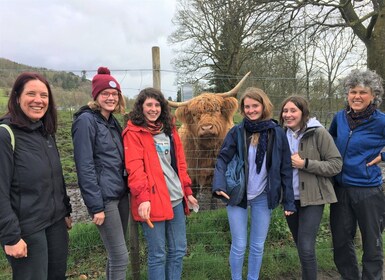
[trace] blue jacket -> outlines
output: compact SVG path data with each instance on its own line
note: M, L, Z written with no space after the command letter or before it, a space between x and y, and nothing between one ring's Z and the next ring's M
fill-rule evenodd
M277 124L274 128L269 130L268 135L268 146L266 154L266 165L268 173L268 177L266 189L268 196L268 205L270 209L274 209L281 201L285 211L297 211L294 202L294 195L292 185L292 177L291 154L286 135L282 128ZM225 174L227 167L237 149L237 130L242 130L242 135L245 135L244 130L244 122L235 126L227 133L218 156L215 168L212 189L214 196L216 191L222 191L226 192L226 181ZM245 208L247 207L247 191L244 189L244 198L238 206ZM245 139L243 139L244 147L244 159L248 158L247 153L248 149ZM245 168L246 180L247 187L248 169L248 165L246 160Z
M90 212L94 214L104 211L104 201L120 199L128 190L124 176L124 156L122 138L121 134L122 130L118 122L112 114L108 121L102 116L100 112L91 110L88 106L84 106L75 114L72 129L72 134L74 149L74 155L78 178L78 182L85 204Z
M347 119L344 110L337 112L334 118L329 129L330 134L332 135L343 160L343 164L342 171L335 178L339 186L350 187L376 187L382 185L382 176L380 167L375 165L369 167L365 165L380 154L382 149L385 145L385 114L377 110L372 115L369 119L363 122L352 131L349 127Z

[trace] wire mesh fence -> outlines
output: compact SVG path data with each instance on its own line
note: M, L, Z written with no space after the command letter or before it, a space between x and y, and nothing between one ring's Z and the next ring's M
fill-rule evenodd
M228 258L231 240L227 218L223 203L211 196L211 184L194 184L194 193L199 201L200 209L199 213L193 213L187 219L187 231L188 249L184 261L183 279L229 279L229 270ZM70 197L73 208L73 218L76 225L70 232L70 251L68 263L68 279L105 279L105 265L107 256L95 226L91 222L77 186L76 179L70 172L65 172ZM264 256L265 260L262 269L263 279L279 279L271 276L269 270L279 270L288 279L298 279L299 263L295 247L281 208L275 210L272 219ZM202 176L206 176L205 182L211 181L215 159L206 155L216 153L219 147L214 150L205 149L190 151L186 151L188 162L197 162L189 165L189 174L193 179ZM317 242L317 252L320 261L327 262L323 267L333 270L332 249L327 208L320 227ZM142 232L139 225L138 230L139 250L137 255L131 259L128 271L128 279L146 279L146 250ZM342 101L338 100L330 105L330 99L318 99L312 101L312 113L325 127L329 126L335 113L331 108L342 108ZM11 272L7 261L2 251L0 257L0 279L11 279ZM68 147L68 152L65 156L61 151L63 167L66 171L68 161L68 170L73 170L71 144L62 144ZM279 104L285 96L277 95L270 95L276 109L275 118L279 115ZM58 142L70 135L68 128L58 138ZM212 161L211 167L202 166L198 160ZM132 262L139 262L140 270L133 269ZM128 241L129 250L133 256L132 244ZM297 269L290 278L290 274L293 268ZM0 111L5 111L5 104L4 108L0 107ZM321 279L339 279L330 277ZM213 139L221 142L224 139ZM199 158L193 156L199 153ZM71 123L70 116L67 122ZM195 139L187 139L188 142ZM59 148L63 147L59 142ZM240 119L234 121L236 124ZM139 91L135 87L135 92Z
M187 253L184 259L184 270L182 279L230 279L230 270L228 261L231 239L225 209L220 210L205 210L194 213L187 218L187 234L188 246ZM70 231L70 251L68 261L67 279L105 279L105 267L107 256L95 226L88 222L79 221L75 226L75 231ZM295 246L287 227L277 216L284 214L280 208L272 219L270 232L265 247L264 260L275 259L284 262L288 259L297 261L297 270L299 265ZM139 256L136 260L132 260L128 267L128 274L127 279L135 279L133 275L139 275L137 279L146 279L146 262L147 254L143 234L139 225L139 241L140 245ZM324 221L321 226L322 230L320 236L321 240L318 251L326 251L330 255L331 245L325 248L324 239L329 240L328 222ZM1 256L0 261L0 279L11 279L11 272L6 259ZM130 264L134 261L140 262L140 271L135 271ZM267 274L263 271L270 269L263 267L261 272ZM244 263L247 267L247 255ZM204 228L208 224L212 228ZM130 251L129 240L127 245ZM281 236L278 240L276 235ZM265 279L275 279L273 278L261 278ZM81 224L80 229L77 227ZM213 269L216 267L221 269Z

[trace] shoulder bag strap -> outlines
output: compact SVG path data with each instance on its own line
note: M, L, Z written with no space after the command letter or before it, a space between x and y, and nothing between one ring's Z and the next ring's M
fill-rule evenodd
M14 134L12 130L9 125L5 124L0 124L1 127L5 128L8 132L10 136L11 140L11 143L13 151L15 150L15 139Z
M237 143L238 155L241 160L244 160L244 153L243 151L244 147L244 143L242 135L243 132L243 128L238 128L237 131Z

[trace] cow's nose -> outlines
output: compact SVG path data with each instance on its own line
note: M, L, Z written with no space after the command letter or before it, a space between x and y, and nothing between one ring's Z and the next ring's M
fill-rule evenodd
M211 130L213 127L213 125L205 125L200 128L204 131L209 130Z

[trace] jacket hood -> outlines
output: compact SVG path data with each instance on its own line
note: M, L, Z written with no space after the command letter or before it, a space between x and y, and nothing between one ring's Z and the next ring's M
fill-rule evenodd
M317 128L319 127L323 127L323 125L314 117L308 120L305 131L299 132L299 134L297 130L297 132L292 131L290 128L285 127L285 131L288 131L287 136L287 137L291 138L292 137L296 139L299 137L301 137L311 131L313 131Z
M3 123L9 125L11 122L10 117L11 116L7 115L0 118L0 123L3 124Z
M144 128L145 127L138 126L133 124L131 120L128 120L126 128L124 130L123 134L127 131L134 131L138 132L139 131L143 131L147 132L149 131Z
M323 125L314 117L312 118L310 118L307 123L307 129L312 128L323 127Z
M37 122L30 121L25 125L27 126L20 126L16 124L12 124L12 120L10 115L3 116L5 117L0 118L0 123L3 123L8 125L12 125L18 128L27 132L29 132L40 129L41 129L43 133L44 130L44 126L42 121L41 120L35 121Z
M91 110L91 108L87 105L82 106L75 114L74 112L74 120L80 116L82 114L86 112L92 113L95 111Z
M307 123L307 127L305 131L304 130L303 135L310 135L312 131L313 132L318 128L324 126L314 117L312 118L310 118Z

